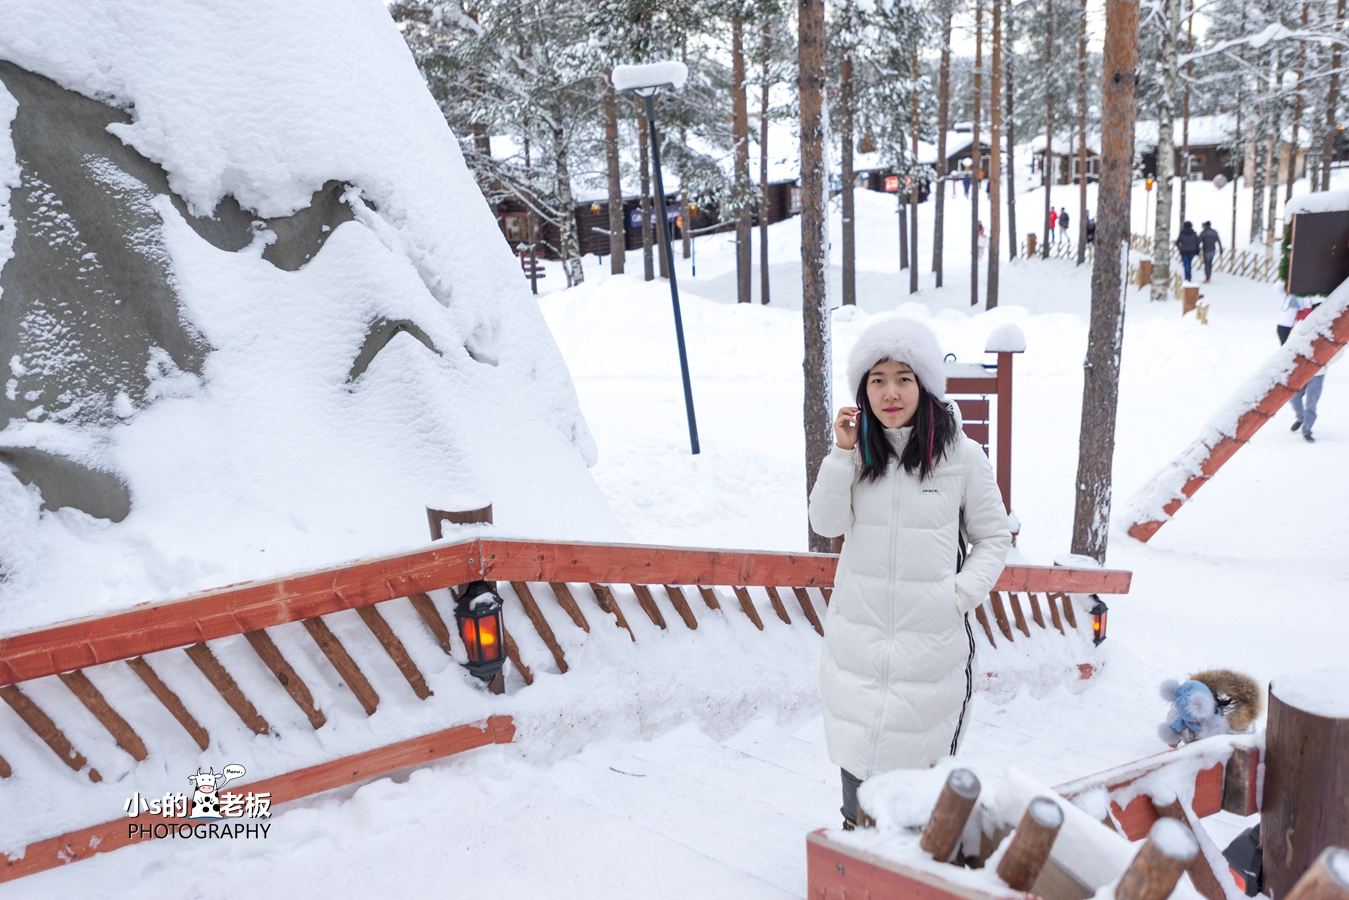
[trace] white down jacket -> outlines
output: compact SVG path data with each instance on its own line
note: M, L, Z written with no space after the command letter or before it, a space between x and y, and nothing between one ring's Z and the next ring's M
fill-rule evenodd
M961 434L925 481L892 462L890 470L874 482L861 482L859 454L835 447L822 464L810 496L809 513L812 529L823 537L845 536L826 622L820 674L829 758L859 779L897 768L922 768L956 751L968 723L976 649L967 616L988 594L1001 573L1012 539L993 469L979 444ZM886 430L898 450L910 439L911 427ZM962 512L968 551L959 573L957 567Z

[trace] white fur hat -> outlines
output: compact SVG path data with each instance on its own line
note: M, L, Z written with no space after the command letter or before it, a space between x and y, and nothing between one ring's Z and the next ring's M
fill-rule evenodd
M875 322L863 332L849 354L847 369L848 384L855 392L872 366L887 359L908 364L914 372L922 386L940 402L944 402L946 385L944 356L932 330L922 323L910 318L894 317Z

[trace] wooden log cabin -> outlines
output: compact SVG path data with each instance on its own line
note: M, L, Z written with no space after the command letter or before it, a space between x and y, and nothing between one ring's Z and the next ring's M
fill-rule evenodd
M527 205L515 198L507 198L494 206L499 226L514 252L535 241L538 257L557 260L561 238L560 228L530 215ZM609 219L608 201L605 195L577 201L573 210L582 255L607 256L610 250L608 233ZM800 212L800 192L795 180L769 183L768 188L768 224L775 224ZM642 218L640 197L623 197L625 249L632 250L642 247ZM694 231L703 233L734 229L734 221L722 221L716 204L695 205L691 224ZM683 223L680 214L678 195L670 195L666 201L675 240L682 238ZM753 224L758 225L757 212Z

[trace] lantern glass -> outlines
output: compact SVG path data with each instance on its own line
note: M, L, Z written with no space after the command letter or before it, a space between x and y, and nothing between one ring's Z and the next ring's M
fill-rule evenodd
M1108 607L1097 595L1092 595L1093 605L1089 611L1092 619L1093 644L1100 645L1106 638Z
M456 617L461 638L464 642L468 660L467 668L472 675L487 680L500 673L503 665L502 640L503 629L501 601L492 584L484 581L471 583L463 589L456 606Z

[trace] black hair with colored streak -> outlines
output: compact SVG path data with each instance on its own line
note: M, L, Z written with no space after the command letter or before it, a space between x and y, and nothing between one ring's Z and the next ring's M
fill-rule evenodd
M959 435L954 415L947 405L938 401L919 383L919 398L918 407L911 422L913 429L907 444L898 452L885 434L883 425L872 409L867 394L868 371L858 388L856 400L860 412L858 445L863 461L862 480L875 481L887 472L892 459L897 457L901 466L909 473L918 472L921 480L927 477Z

